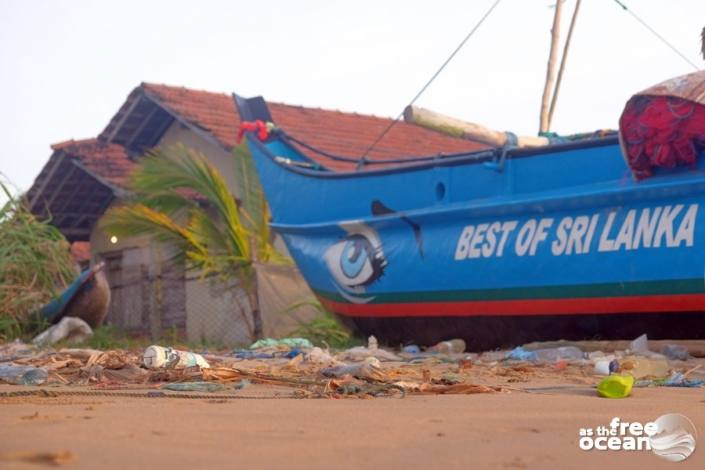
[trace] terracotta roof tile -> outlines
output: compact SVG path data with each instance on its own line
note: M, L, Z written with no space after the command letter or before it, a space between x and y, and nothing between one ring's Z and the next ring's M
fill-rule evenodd
M336 155L359 158L393 120L387 118L276 103L268 103L274 121L291 135L319 149ZM231 96L222 94L143 82L142 86L146 93L157 100L175 114L213 135L224 147L229 148L235 146L240 120ZM476 151L488 147L477 142L451 137L403 121L396 124L368 156L372 160ZM325 158L320 162L335 169L350 169L354 164L335 162ZM319 159L316 155L308 153L311 157Z
M52 145L53 151L61 151L70 157L78 159L84 167L96 176L118 187L124 187L135 165L128 155L124 147L116 144L107 144L94 138L82 140L70 140Z

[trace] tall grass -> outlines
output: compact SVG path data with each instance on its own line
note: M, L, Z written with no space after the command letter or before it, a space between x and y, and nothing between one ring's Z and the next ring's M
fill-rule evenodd
M345 326L340 321L336 316L323 307L317 299L309 299L293 304L281 313L287 314L303 307L313 308L318 313L315 317L307 321L299 323L298 327L289 333L288 336L301 337L309 339L315 345L336 348L346 348L363 344L363 340L355 335Z
M0 317L4 336L14 336L25 329L32 319L30 315L61 292L77 275L75 265L70 254L70 246L62 234L47 221L40 221L35 218L20 198L14 198L6 186L0 181L0 188L8 200L0 210Z

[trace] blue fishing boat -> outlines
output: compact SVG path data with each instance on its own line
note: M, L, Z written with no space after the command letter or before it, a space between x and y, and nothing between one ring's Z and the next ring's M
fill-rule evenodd
M471 153L385 161L383 166L360 160L356 171L332 171L320 162L344 158L319 151L275 127L262 99L235 98L242 117L253 122L245 133L272 212L272 228L280 234L306 280L322 304L360 331L394 344L412 342L427 344L452 337L462 337L473 350L536 340L633 337L646 332L653 338L705 337L705 225L700 204L705 202L705 71L671 80L632 97L620 120L620 131L533 148L497 148Z

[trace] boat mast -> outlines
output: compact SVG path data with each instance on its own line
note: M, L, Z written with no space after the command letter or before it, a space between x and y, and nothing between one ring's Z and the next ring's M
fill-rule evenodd
M564 0L557 0L555 7L553 25L551 31L552 38L545 83L542 100L540 116L540 124L539 133L547 132L549 128L549 112L551 97L555 79L555 64L558 52L558 46L560 35L560 21L562 6Z
M550 103L550 109L548 115L547 131L550 129L557 100L565 66L569 49L581 2L581 0L577 0L571 21L563 50L561 61L559 68L554 91L553 92L553 96Z

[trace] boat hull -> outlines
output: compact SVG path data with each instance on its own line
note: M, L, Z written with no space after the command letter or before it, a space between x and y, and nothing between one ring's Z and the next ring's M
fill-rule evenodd
M616 141L511 156L499 170L483 159L453 160L387 171L328 176L286 167L274 155L285 151L287 159L297 155L277 142L270 147L254 141L251 148L275 218L274 229L281 234L297 265L321 303L363 334L374 334L385 342L428 344L453 337L461 337L474 349L505 346L534 340L624 338L646 333L653 337L701 337L705 335L705 225L699 220L705 197L705 172L702 167L664 171L648 181L636 182L630 176Z
M596 316L590 314L574 315L544 315L489 317L449 317L428 315L423 317L357 317L341 315L342 322L362 337L373 335L383 338L391 346L412 344L431 345L450 338L463 338L466 342L468 351L482 351L498 348L508 348L534 341L631 339L645 333L652 339L705 339L703 312L663 313L625 313Z

